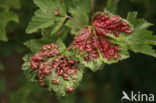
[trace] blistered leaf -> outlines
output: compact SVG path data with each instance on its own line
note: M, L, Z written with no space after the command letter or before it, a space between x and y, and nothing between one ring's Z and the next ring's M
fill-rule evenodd
M83 65L74 63L75 66L69 69L73 70L71 72L74 72L74 74L72 73L70 75L68 70L67 70L62 73L68 73L68 80L64 79L67 78L62 75L59 75L57 71L53 68L53 64L50 68L50 74L45 76L46 78L46 87L47 87L49 91L54 91L59 96L66 96L66 94L67 94L74 91L77 87L82 78L83 70L84 69ZM23 67L24 73L25 73L27 78L32 81L36 81L39 80L38 73L32 70L31 67L30 61L31 61L34 55L35 54L40 52L41 50L41 46L43 45L47 45L52 43L52 41L50 41L46 42L46 40L48 40L51 38L47 38L45 39L46 36L40 40L31 40L25 43L26 46L29 47L32 53L31 53L27 55L23 58L25 62L22 67ZM69 60L73 60L76 61L76 59L70 52L66 51L66 47L64 43L60 40L62 39L58 39L57 41L53 41L54 42L58 45L58 49L61 54L61 55L57 55L49 57L43 56L44 58L44 63L43 61L39 63L43 63L44 66L47 65L48 60L49 61L54 62L53 59L57 57L57 58L61 58L63 54L63 56ZM42 53L43 54L45 54L43 50ZM73 57L73 59L72 59L68 57ZM54 82L54 83L52 82L53 80ZM75 71L76 69L76 73Z
M105 13L98 12L96 17L95 18L93 23L92 26L89 26L82 29L77 32L73 42L71 45L71 47L74 52L74 53L79 59L82 64L90 69L95 72L96 71L103 68L102 66L105 64L109 64L116 63L129 57L129 54L127 48L123 44L119 42L115 42L111 39L115 39L118 38L118 34L120 34L120 32L123 32L125 36L129 34L126 34L126 31L119 30L118 27L124 24L124 25L128 26L125 28L133 30L132 25L126 20L120 17L109 12L105 12ZM112 26L112 25L116 27L109 28ZM97 21L101 21L101 25L100 22ZM104 23L107 22L108 24ZM116 20L118 21L113 21ZM103 22L102 20L103 18Z
M30 49L31 53L28 54L23 57L24 63L22 66L22 70L24 70L24 72L27 78L31 81L36 81L37 79L37 74L33 71L31 69L30 60L34 54L40 51L41 50L41 46L43 45L50 44L53 42L56 42L54 38L52 42L52 40L50 41L51 38L46 37L48 36L43 36L45 37L40 40L37 40L33 39L26 42L23 44L26 46ZM62 44L62 45L64 44L60 42L62 41L59 41L60 45Z

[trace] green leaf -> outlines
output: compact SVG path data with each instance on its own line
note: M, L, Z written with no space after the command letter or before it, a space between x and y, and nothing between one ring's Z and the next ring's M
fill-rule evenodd
M137 29L139 30L135 30L133 34L132 34L128 37L126 39L127 44L129 49L137 53L141 53L149 55L156 57L156 52L153 48L152 50L152 46L149 44L155 45L156 45L156 44L151 43L154 42L156 42L156 36L152 35L152 32L149 31L145 29Z
M129 13L128 14L127 19L134 27L134 31L131 35L127 37L125 42L127 43L129 49L137 53L141 53L149 55L156 57L156 52L152 47L151 45L156 45L156 36L151 34L153 33L152 32L146 29L152 25L153 24L149 23L146 21L142 19L136 19L137 15L137 13L135 12L131 12Z
M47 28L42 30L42 35L48 39L50 38L53 39L59 38L60 39L63 41L67 38L68 34L70 29L64 25L60 28L59 29L56 33L53 33L56 35L51 35L53 31L54 32L53 30L57 27L59 26L56 24L53 26L51 26ZM56 41L56 40L55 39L55 41Z
M90 0L70 0L72 1L67 1L68 11L75 20L76 20L81 24L85 26L87 26L89 23L89 17L88 15L91 11L91 5ZM66 27L67 25L70 29L71 27L71 32L72 34L76 34L76 32L80 29L82 28L77 24L70 20L68 22L67 20Z
M8 22L13 21L18 22L18 16L14 13L9 11L9 7L5 6L0 6L0 18L1 16L0 23L0 40L4 41L8 41L6 34L6 33L5 29L8 23Z
M119 0L107 0L107 5L105 9L110 12L115 14L117 10L117 4Z
M136 19L137 16L137 12L129 12L127 18L128 21L132 24L133 24L133 25L136 31L136 29L146 29L154 24L149 23L146 21L142 19Z
M43 29L54 25L57 22L61 22L59 26L59 27L56 28L56 29L60 27L64 21L66 17L67 13L66 15L66 10L65 6L63 2L60 1L62 0L34 0L34 3L41 9L39 9L35 12L35 16L32 19L32 21L30 21L28 26L26 30L27 33L32 33L38 31L39 29ZM59 11L60 15L55 15L54 11L57 9L58 7L58 13ZM54 31L56 31L55 29Z
M65 17L61 19L60 20L57 24L58 25L55 25L52 32L50 33L52 34L56 33L58 30L59 32L59 30L62 26L63 25L65 20L66 20L66 17Z

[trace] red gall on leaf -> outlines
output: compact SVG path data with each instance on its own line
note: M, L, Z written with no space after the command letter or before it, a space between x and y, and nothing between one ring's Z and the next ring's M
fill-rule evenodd
M57 8L54 10L54 14L55 16L59 16L60 15L59 8Z
M77 32L77 34L74 38L74 40L71 47L69 48L74 48L75 51L79 50L78 54L82 56L83 56L84 60L87 61L88 61L100 58L100 53L102 57L108 60L115 60L120 59L120 47L116 44L110 42L111 38L106 34L111 34L115 36L115 37L119 37L119 34L122 33L127 34L131 34L133 31L133 29L125 20L118 16L117 15L111 16L107 13L104 13L98 12L94 18L93 21L92 26L86 27L85 27L81 30Z
M68 93L72 93L74 90L74 88L73 87L69 87L67 90Z
M79 50L81 54L79 54L83 56L85 61L89 61L93 59L98 59L99 57L99 51L102 55L104 59L105 58L109 60L109 59L116 59L116 57L119 57L119 52L120 50L117 44L113 44L109 42L109 38L104 35L103 36L98 34L97 34L96 30L95 32L88 27L83 29L78 32L78 36L76 36L74 37L74 41L72 45L72 46L75 50ZM115 58L114 57L114 55L116 55ZM82 34L79 34L80 33ZM88 55L85 55L86 54Z
M114 36L118 37L121 32L125 33L126 34L131 34L133 32L133 28L120 17L116 15L112 16L108 15L110 14L104 13L99 12L94 18L93 24L91 25L95 26L95 29L97 33L97 35L101 35L103 36L109 33L114 35Z
M35 72L37 72L38 80L40 84L42 87L46 87L46 76L53 75L52 72L53 70L56 74L56 75L61 77L66 81L70 80L69 79L69 77L71 77L76 74L79 70L78 69L78 63L77 65L78 60L74 61L73 59L72 61L72 57L68 60L66 56L64 56L59 52L58 45L51 43L53 44L45 45L41 46L41 51L37 53L32 57L30 61L31 67L31 69ZM59 78L52 78L52 79L51 83L53 84L57 84L57 85L61 84L59 82Z

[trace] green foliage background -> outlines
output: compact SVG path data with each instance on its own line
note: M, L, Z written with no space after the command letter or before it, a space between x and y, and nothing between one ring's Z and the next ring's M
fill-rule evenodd
M36 83L32 83L27 80L21 69L23 62L22 58L25 54L31 52L28 48L23 45L23 43L29 40L34 38L39 39L42 35L38 32L31 35L25 33L25 30L34 12L38 8L34 4L32 0L0 0L0 62L0 103L60 103L54 93L50 93L42 88ZM74 95L66 99L61 102L68 103L121 103L122 91L140 91L144 93L151 93L156 94L156 81L155 77L156 73L156 59L153 57L140 54L130 53L131 57L128 59L120 62L116 64L106 66L103 70L98 71L94 73L88 70L89 71L83 75L85 75L78 88ZM156 0L96 0L95 5L95 10L101 10L105 7L109 10L113 11L123 17L126 18L128 11L137 11L139 18L144 18L155 25L148 29L155 32L153 33L156 34L156 10ZM88 17L86 17L88 12L88 7L82 8L85 3L81 3L76 5L80 5L80 8L75 8L75 4L70 4L72 8L68 8L71 13L74 11L72 16L83 24L87 26ZM65 39L67 35L65 35L61 38L66 44L70 44L73 34L79 27L69 20L66 24L67 29L61 31L66 30L67 34L69 30L68 30L71 25L77 28L72 30L69 36L69 40ZM32 26L36 28L26 32L33 32L42 27ZM75 9L80 9L81 12L74 12ZM62 19L65 19L62 16L59 21L61 22ZM87 0L81 0L84 1L89 1ZM85 11L82 10L85 9ZM81 18L84 17L84 19Z

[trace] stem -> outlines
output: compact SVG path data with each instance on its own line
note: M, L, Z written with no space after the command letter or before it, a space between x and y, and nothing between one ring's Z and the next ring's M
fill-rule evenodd
M66 17L70 19L81 27L85 27L81 24L76 20L69 16Z
M93 17L94 15L94 5L93 0L90 0L91 2L92 14Z

